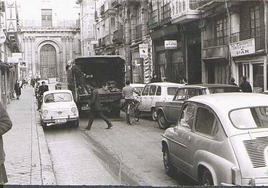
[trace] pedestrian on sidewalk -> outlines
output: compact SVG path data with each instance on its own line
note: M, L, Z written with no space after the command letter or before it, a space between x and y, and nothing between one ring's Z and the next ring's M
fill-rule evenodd
M250 84L247 80L247 78L248 77L244 76L242 78L242 84L241 82L240 87L243 92L247 92L251 93L252 92L252 88Z
M91 109L90 109L88 125L86 128L88 130L90 130L95 117L96 116L98 116L106 122L108 126L107 129L109 129L113 126L106 116L103 114L99 98L99 92L98 94L97 84L94 82L92 82L91 85L93 87L92 90L92 95L89 106L90 106Z
M36 110L40 110L42 103L43 96L44 92L45 92L49 90L48 85L46 85L45 81L42 81L42 85L40 87L39 85L38 92L38 109Z
M2 135L3 135L12 128L12 123L6 111L1 103L0 104L0 185L2 185L8 182L8 181L4 164L5 159L5 155L3 145L3 140Z
M21 94L21 87L19 81L17 80L14 86L14 88L16 95L16 96L18 100Z

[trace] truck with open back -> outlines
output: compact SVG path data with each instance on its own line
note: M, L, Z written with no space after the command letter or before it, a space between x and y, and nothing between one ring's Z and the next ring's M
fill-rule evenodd
M99 56L79 57L74 59L68 62L66 67L67 73L67 77L68 89L72 91L74 98L80 112L91 110L89 104L91 99L92 85L96 85L98 89L100 100L104 113L116 117L120 116L120 102L122 95L122 89L125 83L125 60L121 56L113 55L97 55Z

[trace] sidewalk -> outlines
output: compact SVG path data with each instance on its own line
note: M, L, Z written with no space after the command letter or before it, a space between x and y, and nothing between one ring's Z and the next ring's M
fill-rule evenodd
M55 185L56 181L55 177L53 173L52 163L50 158L46 141L43 130L39 123L39 115L36 110L35 99L33 93L33 88L29 86L22 89L22 94L19 100L12 100L10 104L7 106L7 110L11 119L13 123L13 126L11 130L3 136L5 153L6 153L6 159L5 164L7 172L9 182L7 183L10 185Z

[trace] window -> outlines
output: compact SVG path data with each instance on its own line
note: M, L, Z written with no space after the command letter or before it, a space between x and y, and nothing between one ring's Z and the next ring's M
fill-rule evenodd
M44 99L45 103L56 102L68 102L72 101L72 96L68 93L50 93L52 94L47 94Z
M45 27L52 27L52 9L42 9L41 12L42 16L41 14L42 20L42 26Z
M149 86L147 86L149 85L145 86L144 91L143 89L142 95L148 95L149 91Z
M227 41L227 18L221 18L217 20L216 23L216 42L217 44L215 45L225 45Z
M236 109L230 112L230 119L235 127L242 129L264 128L268 128L268 106L264 106L262 107L255 107L239 109Z
M153 85L151 85L149 93L149 95L155 95L156 89L157 86Z
M215 126L217 126L217 120L212 112L205 108L200 107L197 111L196 120L195 131L208 135L213 136L215 133L214 129L216 130Z
M179 122L181 123L179 125L190 129L192 128L194 121L194 117L195 105L190 103L189 103L185 105L182 112L182 115Z
M113 17L111 17L111 29L113 30L115 27L115 18Z
M156 93L157 96L161 96L161 86L158 86Z
M186 89L178 89L177 94L175 95L173 100L175 101L184 100L186 99Z
M178 88L176 87L168 87L167 90L167 94L169 95L173 95L174 96L175 95Z
M260 34L260 7L258 6L254 6L256 7L251 7L250 10L250 21L251 35L252 37L259 36Z

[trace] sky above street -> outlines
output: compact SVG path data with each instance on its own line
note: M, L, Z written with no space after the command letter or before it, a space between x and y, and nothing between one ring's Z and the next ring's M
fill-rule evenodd
M17 3L19 11L19 16L21 20L33 20L40 21L41 15L41 9L52 8L53 14L53 19L60 20L76 20L78 17L79 7L76 3L75 4L76 0L17 0Z

